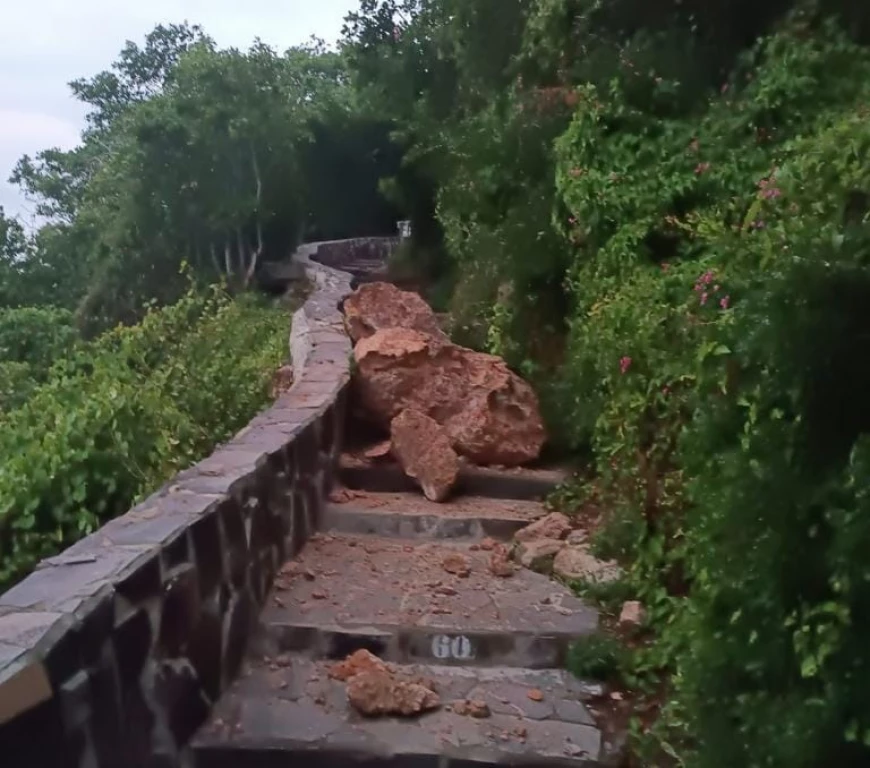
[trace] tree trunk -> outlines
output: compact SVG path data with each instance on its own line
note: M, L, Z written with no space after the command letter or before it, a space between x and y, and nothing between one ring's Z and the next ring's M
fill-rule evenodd
M256 271L259 260L262 256L264 246L261 215L262 189L262 181L256 154L252 146L251 156L252 162L252 167L256 184L256 206L255 211L257 242L257 249L253 254L244 275L244 286L247 288L250 284Z

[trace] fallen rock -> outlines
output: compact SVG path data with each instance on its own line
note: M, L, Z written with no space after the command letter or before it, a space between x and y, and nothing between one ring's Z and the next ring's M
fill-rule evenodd
M623 574L619 565L612 561L602 561L592 555L587 545L565 546L556 556L553 565L553 570L556 575L567 580L578 580L596 583L610 583L619 580Z
M530 689L527 693L528 698L532 701L538 702L542 702L544 700L544 696L543 692L539 689Z
M622 628L629 629L639 628L645 622L646 614L644 607L639 601L628 601L623 604L619 619L619 624Z
M550 513L516 532L515 541L527 542L545 539L554 540L560 540L565 538L570 534L572 529L570 521L563 513Z
M552 574L555 559L565 546L563 541L552 539L544 539L528 542L521 542L515 551L516 559L522 566L539 573L547 575Z
M459 553L450 553L443 559L442 564L443 569L447 572L462 578L468 577L471 572L471 567L468 558Z
M502 578L508 578L514 576L514 567L509 558L509 554L507 548L503 545L499 544L493 548L489 561L489 568L491 573L497 577Z
M392 452L407 475L419 483L427 499L434 502L441 502L446 500L458 479L460 467L457 455L444 428L427 415L412 409L407 409L393 419L390 426L391 432Z
M375 460L385 458L390 455L392 447L391 440L384 440L366 449L363 454L365 458Z
M389 283L374 282L362 285L345 300L343 307L345 323L349 334L354 343L386 328L405 328L420 331L445 340L447 336L442 330L437 316L424 300L416 293L404 291Z
M461 716L467 716L475 718L487 718L491 716L491 712L489 707L484 701L478 700L471 700L465 699L456 701L452 705L453 712Z
M545 432L536 395L529 384L511 371L502 359L467 349L451 343L442 337L407 328L394 327L381 330L358 342L355 349L357 391L369 415L385 427L405 409L413 409L429 416L444 427L455 450L479 465L521 465L537 458L545 441Z
M440 706L440 698L436 692L418 682L404 681L386 671L372 670L354 675L347 684L347 694L350 704L359 712L367 717L388 716L401 716L408 717L429 711Z
M363 672L390 672L387 664L366 649L360 649L342 661L333 665L328 673L331 678L341 681L346 681Z

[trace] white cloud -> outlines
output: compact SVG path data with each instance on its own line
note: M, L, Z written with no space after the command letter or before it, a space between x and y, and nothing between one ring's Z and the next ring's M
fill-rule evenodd
M26 213L26 206L17 190L4 182L19 156L52 146L73 147L83 124L84 109L70 97L67 82L108 68L128 39L138 41L158 23L178 23L185 20L199 24L221 45L246 49L257 36L280 51L316 35L330 41L338 38L344 16L359 5L358 0L155 0L138 3L120 3L116 0L31 0L4 7L0 36L0 204L10 213Z

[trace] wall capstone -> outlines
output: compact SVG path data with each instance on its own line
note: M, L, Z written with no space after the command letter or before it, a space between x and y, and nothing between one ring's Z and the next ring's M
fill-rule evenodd
M4 766L102 768L180 765L184 746L239 670L250 634L278 569L318 527L323 500L331 485L340 451L350 372L351 343L344 331L340 303L351 290L354 269L359 269L359 240L303 245L291 258L315 288L294 316L289 344L296 378L293 387L208 458L182 472L145 501L56 556L43 561L33 573L0 597L0 749ZM317 262L321 248L329 255L330 267ZM363 251L372 254L371 239Z

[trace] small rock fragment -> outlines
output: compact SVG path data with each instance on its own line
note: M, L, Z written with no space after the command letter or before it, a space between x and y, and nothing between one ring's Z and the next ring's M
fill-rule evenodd
M471 567L468 558L459 553L451 553L446 556L442 562L442 566L445 571L454 575L464 578L469 576L471 572Z
M552 573L555 559L565 546L563 541L550 539L522 542L515 551L516 559L522 566L539 573L547 575Z
M465 699L454 702L452 706L454 712L461 716L467 716L480 719L491 717L491 712L486 702L479 700L471 700Z
M530 689L527 693L528 698L532 701L537 702L541 702L544 700L544 696L543 692L539 689Z
M386 458L391 452L392 446L391 441L387 439L376 444L365 450L363 455L369 459L377 459Z
M570 521L563 513L551 513L519 530L515 535L515 540L519 542L530 542L544 539L555 540L561 540L568 536L572 529Z
M622 571L618 564L612 561L602 561L593 556L589 550L588 545L567 546L557 554L553 564L553 570L556 575L567 580L577 580L598 583L610 583L619 580L622 576Z
M502 545L498 545L492 552L490 556L489 565L490 572L497 577L502 578L508 578L514 576L514 567L509 558L509 554L507 548Z
M499 545L494 539L487 537L480 544L480 549L486 551L492 551L496 549Z
M623 604L619 619L619 624L622 628L629 629L637 628L645 622L646 616L645 610L639 601L628 601Z

